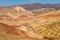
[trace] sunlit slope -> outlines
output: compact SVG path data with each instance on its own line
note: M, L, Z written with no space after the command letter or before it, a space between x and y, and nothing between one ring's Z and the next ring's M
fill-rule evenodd
M36 16L35 16L37 20L38 21L33 22L31 25L32 27L35 31L37 33L44 36L45 37L60 37L60 10L56 10L43 14Z
M24 9L24 8L17 6L12 6L14 7L5 8L0 10L1 11L0 14L0 23L8 24L9 25L14 25L12 26L17 25L23 24L23 20L21 19L25 18L27 19L28 18L32 15L32 12L29 11ZM27 17L28 15L29 17ZM24 18L22 18L22 17L23 17Z
M15 7L5 8L1 10L0 11L1 11L0 14L0 30L1 32L0 33L4 35L5 34L14 36L18 37L16 36L28 37L26 38L40 39L45 37L52 38L50 37L59 38L60 36L60 10L56 10L50 11L49 12L37 15L32 13L33 12L28 11L21 7L15 6L13 6ZM2 11L3 10L5 11ZM13 39L12 38L12 40L13 40Z

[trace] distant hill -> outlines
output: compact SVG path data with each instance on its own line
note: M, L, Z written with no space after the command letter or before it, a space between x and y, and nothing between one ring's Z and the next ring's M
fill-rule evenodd
M60 3L56 3L56 4L41 4L41 3L24 4L24 5L21 5L22 7L24 7L25 9L31 10L31 9L40 9L40 8L56 8L56 9L60 9ZM20 5L19 6L20 6Z

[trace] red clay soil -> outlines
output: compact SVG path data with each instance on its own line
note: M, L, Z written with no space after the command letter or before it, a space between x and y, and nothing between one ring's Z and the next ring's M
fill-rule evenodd
M8 34L17 35L24 35L25 33L24 32L17 29L16 30L16 26L11 26L1 23L0 24L0 28L6 30L4 31ZM37 18L41 18L39 17L44 18L55 17L60 16L60 14L50 14L48 15L43 15L37 16L33 16L34 19L34 17ZM21 16L20 18L25 19L25 17L27 21L29 18L28 16L23 16L25 15Z
M16 26L11 26L1 23L0 24L0 29L3 29L5 33L14 35L18 36L19 35L23 35L22 32L23 31L21 31L17 29L16 30ZM19 33L18 34L18 32L19 32Z
M47 18L52 17L56 17L60 16L60 14L50 14L46 15L40 15L34 16L32 17L41 18Z

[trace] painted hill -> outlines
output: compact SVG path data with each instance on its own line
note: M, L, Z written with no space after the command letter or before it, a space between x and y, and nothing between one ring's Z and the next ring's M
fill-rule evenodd
M51 38L54 38L53 40L57 38L59 39L60 38L60 10L53 10L53 11L50 11L46 13L40 14L39 15L36 15L29 11L28 10L26 10L23 8L19 6L12 6L13 7L3 8L0 10L0 39L2 39L2 37L3 37L3 39L6 37L8 38L8 40L20 40L21 39L21 40L40 40L40 39L44 39L44 40L47 39L47 40L50 40ZM9 39L9 38L12 38L12 39ZM23 39L24 37L25 39ZM3 35L3 36L2 36ZM7 36L8 36L8 37ZM21 38L22 38L22 39ZM27 38L27 39L26 39Z
M57 9L53 8L41 8L39 9L28 10L30 11L37 15L49 12Z

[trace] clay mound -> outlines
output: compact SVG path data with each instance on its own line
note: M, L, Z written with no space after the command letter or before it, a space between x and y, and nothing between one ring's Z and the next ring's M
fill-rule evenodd
M33 13L29 11L28 11L23 8L19 6L15 6L7 8L2 8L0 11L1 11L0 14L0 16L6 16L14 19L18 17L19 17L19 16L24 14L25 15L29 15L27 14L31 15Z
M1 10L0 15L0 22L3 23L10 25L15 25L16 24L17 25L23 23L21 22L22 20L21 19L28 19L34 14L32 12L28 11L23 8L19 6L12 6L14 7L5 8ZM23 16L24 16L24 17L23 18ZM25 18L25 17L26 17L27 18ZM19 21L20 20L20 23Z
M60 10L55 10L44 14L43 14L35 16L33 17L38 20L36 20L36 21L31 24L32 27L35 31L37 33L40 35L44 35L42 36L47 37L49 38L50 37L54 37L59 38L60 34L59 36L60 32L59 29L60 31L60 24L59 26L60 22Z
M0 16L0 31L4 31L0 33L3 33L15 36L16 35L17 36L30 37L28 38L40 39L46 37L50 38L51 37L57 38L58 37L59 39L60 34L59 36L60 32L59 33L60 28L59 30L60 26L59 23L60 25L60 10L56 10L43 14L36 15L31 12L24 9L22 7L14 6L15 7L6 8L2 9L5 11L1 11ZM54 32L57 34L52 33ZM52 30L51 28L52 26ZM56 31L56 29L57 29L57 30ZM47 30L48 30L48 31L47 32Z

